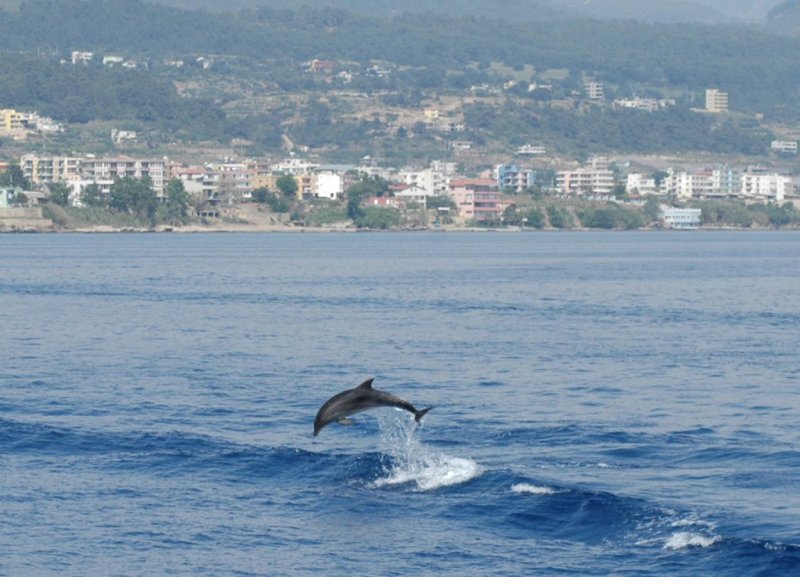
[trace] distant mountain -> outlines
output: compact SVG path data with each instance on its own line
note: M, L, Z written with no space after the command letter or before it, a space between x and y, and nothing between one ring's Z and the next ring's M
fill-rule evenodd
M800 0L786 0L774 8L769 12L768 17L770 27L780 32L794 34L800 34Z
M654 22L728 23L761 22L765 21L769 9L780 3L780 0L658 0L647 2L639 0L541 0L547 5L567 10L579 15L605 19L630 19Z
M306 4L315 8L332 7L372 16L390 16L394 14L430 12L459 15L469 15L500 19L533 21L577 16L601 19L629 19L652 22L733 23L765 22L770 9L780 4L780 0L533 0L440 0L434 4L426 0L202 0L201 0L149 0L153 2L185 8L218 11L235 11L266 6L277 8L298 8Z

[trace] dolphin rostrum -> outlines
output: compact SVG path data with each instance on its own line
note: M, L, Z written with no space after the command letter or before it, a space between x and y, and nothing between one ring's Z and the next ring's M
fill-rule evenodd
M375 408L384 407L393 407L406 410L414 414L415 420L419 423L423 417L432 407L418 410L410 403L384 391L372 389L373 378L370 378L357 387L338 393L325 402L317 413L314 424L314 436L318 435L319 431L328 424L335 421L344 424L351 424L347 417L353 414Z

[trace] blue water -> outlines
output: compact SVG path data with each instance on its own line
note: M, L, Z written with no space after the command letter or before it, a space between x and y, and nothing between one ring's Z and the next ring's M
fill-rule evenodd
M747 576L800 575L800 237L796 232L427 234L1 235L0 249L0 576L263 575L538 575ZM333 423L313 438L313 415L328 397L373 375L376 386L432 410L418 428L409 413L386 408L358 415L350 428Z

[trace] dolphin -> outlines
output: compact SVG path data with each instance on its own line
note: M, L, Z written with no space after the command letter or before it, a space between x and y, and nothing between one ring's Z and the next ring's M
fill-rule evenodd
M419 423L423 417L432 407L418 410L408 402L386 392L373 389L372 384L375 378L370 378L355 388L343 391L335 395L325 402L317 413L314 424L314 436L318 435L319 431L328 424L335 421L344 424L351 424L347 417L353 414L375 408L384 407L394 407L406 410L414 414L415 421Z

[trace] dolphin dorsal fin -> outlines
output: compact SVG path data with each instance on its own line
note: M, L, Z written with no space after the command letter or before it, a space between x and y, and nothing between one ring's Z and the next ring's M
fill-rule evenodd
M372 384L375 378L371 378L365 381L356 388L360 389L367 389L372 390Z

